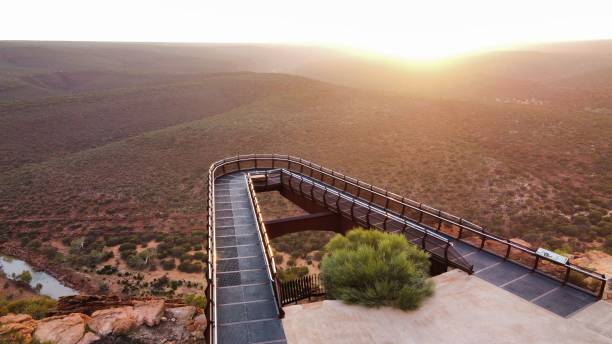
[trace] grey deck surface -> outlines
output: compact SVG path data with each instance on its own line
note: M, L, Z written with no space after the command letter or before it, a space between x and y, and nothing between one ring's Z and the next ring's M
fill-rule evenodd
M282 322L277 316L277 311L272 289L268 276L265 258L249 195L244 173L236 173L219 178L215 182L215 201L217 264L217 320L218 342L222 344L273 343L286 343Z
M474 264L474 271L476 276L482 279L563 317L569 316L599 300L595 297L572 287L562 285L557 281L512 262L507 261L494 255L458 241L454 240L455 247L459 250L470 263Z

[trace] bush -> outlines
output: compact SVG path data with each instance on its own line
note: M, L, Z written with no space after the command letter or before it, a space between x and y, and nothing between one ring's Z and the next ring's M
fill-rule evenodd
M192 294L185 294L183 297L183 302L189 305L204 309L206 306L206 298L204 295Z
M188 261L184 261L179 264L178 269L183 272L191 273L200 272L202 271L202 264L199 262Z
M171 270L175 269L176 265L175 264L174 258L169 258L171 259L165 259L161 261L161 265L164 270Z
M104 265L103 268L100 269L96 271L97 274L104 275L111 275L117 272L118 271L117 268L110 265Z
M129 255L125 260L126 264L131 268L136 270L140 270L144 269L147 265L147 264L144 258L139 255Z
M25 285L29 285L29 284L32 280L32 276L30 272L26 270L23 270L21 274L17 276L17 281L22 283Z
M329 297L343 300L348 303L356 303L371 307L386 306L392 306L405 310L418 308L424 299L433 294L433 285L429 278L428 274L430 263L427 254L408 242L405 237L373 230L353 229L346 236L336 235L325 247L327 254L323 259L321 266L323 279Z
M195 259L204 262L206 261L206 254L204 252L200 251L193 253L193 259Z
M303 266L301 267L292 267L285 269L279 269L278 274L279 272L279 278L282 282L286 282L292 280L305 276L308 274L309 270L307 267Z
M13 301L9 301L0 296L0 316L3 316L9 313L13 313L17 314L22 313L31 315L35 319L40 319L44 317L57 306L57 301L45 296L40 296L29 299L25 299Z
M119 246L119 251L122 252L127 251L131 251L136 250L136 244L132 243L124 243Z

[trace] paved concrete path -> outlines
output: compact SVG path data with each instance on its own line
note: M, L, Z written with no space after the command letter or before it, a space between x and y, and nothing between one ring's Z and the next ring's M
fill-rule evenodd
M322 343L353 344L452 343L456 344L469 343L529 343L574 344L578 343L601 344L612 344L612 339L585 326L572 318L564 318L550 312L526 300L482 280L474 275L469 275L457 269L433 278L435 285L435 292L418 310L406 312L386 307L376 309L344 304L340 301L330 300L315 303L285 307L284 328L289 342L297 344L315 344Z
M217 312L218 340L220 344L281 343L286 343L282 322L277 316L277 311L272 288L268 275L267 265L244 173L235 173L216 179L215 184L215 203L217 262Z

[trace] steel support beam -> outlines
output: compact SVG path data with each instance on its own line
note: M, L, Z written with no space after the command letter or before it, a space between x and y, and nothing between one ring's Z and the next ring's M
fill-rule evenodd
M323 211L317 213L306 215L266 221L264 223L267 229L269 237L273 238L292 233L310 230L331 231L343 234L350 229L356 226L356 225L347 219L332 212L328 211Z

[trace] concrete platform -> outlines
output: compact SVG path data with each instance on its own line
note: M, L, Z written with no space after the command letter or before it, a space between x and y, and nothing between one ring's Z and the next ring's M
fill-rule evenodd
M595 324L597 319L611 316L605 308L596 303L584 309L573 317L564 318L478 277L456 270L434 277L436 286L435 295L426 301L420 310L405 312L387 307L376 309L344 304L340 301L328 300L315 303L285 307L286 317L282 320L288 343L345 343L349 344L368 343L566 343L612 343L612 338L597 332L599 328L608 329L604 320ZM590 328L584 323L593 323Z

